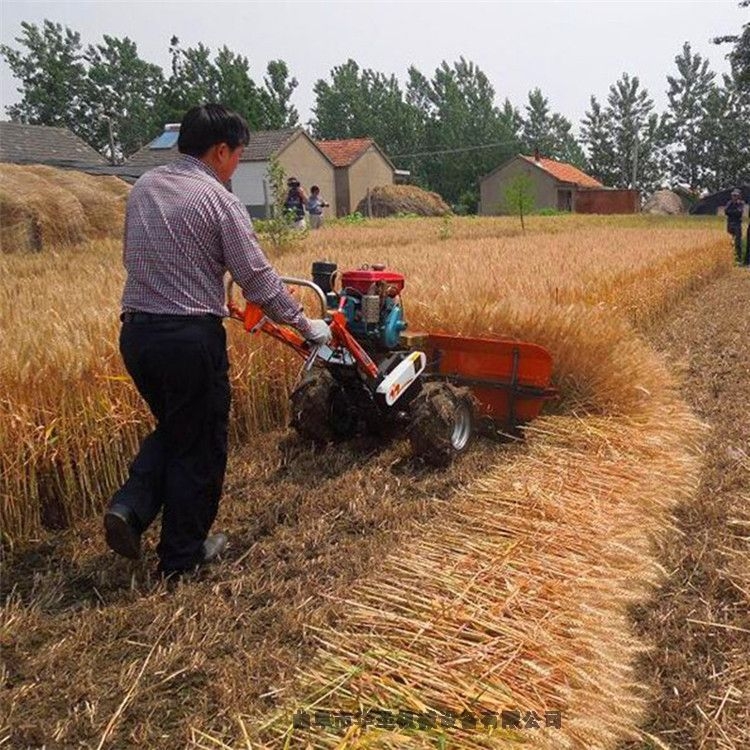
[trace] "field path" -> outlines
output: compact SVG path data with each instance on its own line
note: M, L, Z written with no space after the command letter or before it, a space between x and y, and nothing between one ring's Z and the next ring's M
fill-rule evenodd
M684 398L710 428L700 489L697 496L675 510L678 533L662 548L661 561L670 576L650 605L637 611L638 630L655 648L642 664L644 680L654 688L653 718L648 730L673 748L750 748L750 272L738 268L678 305L651 339L682 375Z

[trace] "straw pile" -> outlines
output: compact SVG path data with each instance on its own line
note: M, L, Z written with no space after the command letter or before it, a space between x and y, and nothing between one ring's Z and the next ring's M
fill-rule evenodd
M670 190L663 189L657 191L647 199L643 207L642 212L647 214L666 215L673 215L684 214L686 211L682 200L678 194Z
M414 186L402 185L387 185L371 189L369 203L367 197L361 200L356 209L361 214L378 218L387 217L399 214L412 214L420 216L442 216L450 213L450 208L437 193L426 191Z
M24 166L1 164L0 169L0 246L5 253L24 251L40 251L49 247L75 245L85 240L121 236L124 216L124 207L129 187L116 177L95 177L82 173L43 166Z

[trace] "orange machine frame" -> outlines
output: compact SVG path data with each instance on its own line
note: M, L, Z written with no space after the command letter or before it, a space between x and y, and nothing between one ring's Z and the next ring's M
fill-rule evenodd
M520 341L485 338L473 338L436 333L418 336L419 348L424 350L428 361L426 377L436 377L469 387L478 403L478 416L491 418L494 422L511 426L530 421L539 415L544 402L557 397L558 391L550 386L552 375L552 358L547 350L535 344ZM261 331L291 347L302 357L309 358L315 348L294 330L275 323L268 318L259 306L248 302L243 311L230 297L228 304L230 317L241 322L246 331L254 333ZM340 347L347 350L372 382L376 381L379 373L377 365L348 330L343 310L335 310L329 314L333 348Z

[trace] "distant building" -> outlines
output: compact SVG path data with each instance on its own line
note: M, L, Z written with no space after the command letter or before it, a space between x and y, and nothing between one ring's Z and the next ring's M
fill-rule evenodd
M480 215L495 215L508 213L505 205L505 192L515 177L521 174L528 176L532 183L535 195L534 210L549 209L582 213L634 213L640 210L638 191L608 189L600 182L571 164L537 156L528 156L519 154L480 179Z
M108 163L104 157L66 127L55 127L43 125L30 125L12 122L0 122L0 162L24 165L40 164L60 168L88 171L91 167L107 167Z
M287 177L296 176L307 192L312 184L320 186L322 195L332 204L335 199L335 184L333 167L326 156L302 128L291 128L274 131L251 131L249 143L232 178L231 190L240 198L254 218L268 217L273 200L268 180L268 169L272 158L277 158ZM178 156L177 141L179 134L179 124L167 124L162 134L130 157L124 165L132 171L144 172L152 168L169 162Z
M357 206L372 188L394 184L396 171L390 160L372 138L316 141L318 145L335 169L336 195L336 216L345 216L355 211Z

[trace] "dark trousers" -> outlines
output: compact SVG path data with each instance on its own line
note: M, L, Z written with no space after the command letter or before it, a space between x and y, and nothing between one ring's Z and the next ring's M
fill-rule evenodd
M122 503L133 511L144 531L162 510L161 538L157 550L162 571L167 572L190 569L200 561L203 543L217 514L226 466L230 395L225 331L219 318L207 317L161 319L135 314L135 321L122 323L120 349L126 368L157 421L156 429L145 438L130 468L128 479L112 498L112 503Z
M737 263L742 263L742 224L733 224L728 226L727 231L733 238Z

